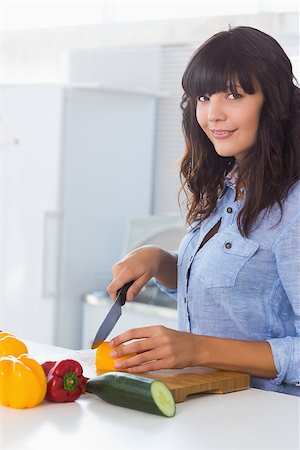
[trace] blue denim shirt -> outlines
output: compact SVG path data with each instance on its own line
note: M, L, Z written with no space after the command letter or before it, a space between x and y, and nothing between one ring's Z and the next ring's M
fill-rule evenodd
M176 299L178 303L179 329L197 334L236 339L260 341L268 341L271 347L278 376L274 379L251 377L251 386L300 396L300 182L296 183L284 203L282 220L274 227L280 217L279 205L274 206L265 216L261 214L254 229L247 238L242 237L237 227L237 215L243 205L244 200L235 201L235 188L230 179L226 179L224 192L217 202L216 208L212 215L200 225L194 223L181 243L178 253L178 283L177 290L167 289L160 285L161 289ZM199 245L210 229L221 219L221 224L217 233L198 251Z

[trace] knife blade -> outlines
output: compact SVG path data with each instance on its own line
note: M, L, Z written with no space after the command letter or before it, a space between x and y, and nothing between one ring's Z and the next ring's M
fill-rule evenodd
M94 349L98 347L105 340L112 330L120 317L122 313L122 307L126 301L126 295L129 288L133 283L133 280L123 286L117 293L117 297L104 320L100 326L97 332L95 337L91 348Z

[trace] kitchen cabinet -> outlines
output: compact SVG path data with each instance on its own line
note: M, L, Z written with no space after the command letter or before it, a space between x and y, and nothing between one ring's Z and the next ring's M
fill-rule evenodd
M84 85L70 87L55 85L1 85L0 90L0 307L0 327L22 337L71 348L80 348L82 329L82 298L85 293L104 288L111 278L111 266L121 255L126 224L131 218L149 216L152 206L152 179L156 114L156 97L148 92Z

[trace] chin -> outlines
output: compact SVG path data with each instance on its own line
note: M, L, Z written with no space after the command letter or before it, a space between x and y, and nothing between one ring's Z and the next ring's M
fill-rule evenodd
M236 155L232 150L230 151L231 150L226 151L225 149L215 149L216 153L221 157L236 157Z

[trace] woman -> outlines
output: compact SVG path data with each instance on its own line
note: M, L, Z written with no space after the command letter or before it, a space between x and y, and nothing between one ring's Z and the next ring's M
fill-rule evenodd
M153 276L160 288L178 300L179 331L159 326L132 329L114 338L110 343L113 357L134 352L138 354L115 365L117 369L125 369L135 373L165 368L180 368L196 365L241 372L250 374L252 387L300 395L300 286L299 282L300 252L300 89L294 84L291 63L279 44L269 35L250 27L237 27L213 36L198 49L189 62L183 76L184 93L182 98L183 126L186 148L181 164L182 188L187 198L187 222L191 226L177 253L170 253L155 246L140 247L113 266L113 280L107 289L113 299L117 290L130 280L135 280L127 294L127 300L131 300ZM117 349L112 347L132 340L125 348Z

